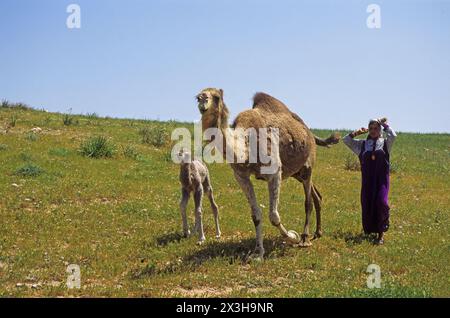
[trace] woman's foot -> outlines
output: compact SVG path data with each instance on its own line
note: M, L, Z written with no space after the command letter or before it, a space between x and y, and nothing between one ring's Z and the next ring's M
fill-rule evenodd
M375 242L376 245L383 245L384 243L384 233L379 233L377 238Z
M376 241L376 245L383 245L384 243L384 239L377 239Z

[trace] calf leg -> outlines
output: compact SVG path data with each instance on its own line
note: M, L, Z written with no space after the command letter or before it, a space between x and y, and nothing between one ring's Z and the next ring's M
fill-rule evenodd
M202 212L202 206L203 188L204 187L200 186L195 190L194 194L195 210L195 215L196 231L197 229L199 239L198 240L198 244L202 244L205 240L204 229L203 231Z
M180 208L182 219L183 229L183 233L184 237L188 237L190 234L190 230L189 230L187 217L186 210L190 194L188 190L184 189L182 189L182 195L180 203Z

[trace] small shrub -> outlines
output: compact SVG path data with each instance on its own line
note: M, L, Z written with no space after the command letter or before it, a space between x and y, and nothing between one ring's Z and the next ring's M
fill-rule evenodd
M16 175L26 177L34 177L38 176L44 172L43 169L36 165L31 163L28 163L23 166L17 169L15 172Z
M165 152L163 155L163 160L166 162L173 162L172 155L171 151L167 151L169 152Z
M23 103L19 102L20 103L14 103L12 106L12 107L17 108L23 110L27 110L31 109L31 107Z
M36 133L32 132L28 132L26 135L26 139L29 141L32 141L33 142L38 140L38 135Z
M43 121L43 126L48 126L51 122L51 118L50 116L46 116Z
M87 118L92 119L97 119L99 117L97 113L96 115L95 111L94 113L87 113L86 116Z
M128 145L127 145L122 148L122 155L123 153L124 157L129 158L135 160L139 159L140 155L138 151L132 146Z
M95 136L97 137L92 137L87 140L81 144L80 149L80 153L84 156L92 158L109 158L113 156L114 150L114 145L108 141L107 137L101 136Z
M156 126L152 127L146 127L142 128L139 130L139 134L141 138L142 143L148 144L157 147L161 147L165 145L167 141L168 137L168 134L164 127L159 126Z
M72 124L73 120L73 119L70 115L66 114L64 114L63 117L63 124L66 126L68 126Z
M17 117L16 115L12 115L9 121L9 126L11 127L15 127L17 122Z
M151 132L150 128L146 127L139 129L139 134L141 137L142 144L143 143L150 143L151 139Z
M347 155L346 159L345 160L345 169L351 171L360 171L360 163L358 159L353 155Z
M2 100L0 106L6 108L15 108L23 110L27 110L32 109L29 106L23 103L10 103L10 102L6 100Z
M31 155L27 153L21 152L19 155L20 160L27 162L28 162L32 161L32 157Z
M72 115L68 114L64 114L63 117L63 124L66 126L75 125L73 124L78 124L78 121L74 119L74 117Z

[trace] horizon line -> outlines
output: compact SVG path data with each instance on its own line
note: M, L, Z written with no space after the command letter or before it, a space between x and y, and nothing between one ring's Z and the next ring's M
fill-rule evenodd
M15 107L25 106L23 107L30 110L43 112L57 114L65 114L77 116L88 116L91 114L95 114L97 118L104 119L131 120L155 121L162 122L167 122L174 121L180 123L194 124L200 121L200 117L199 119L182 120L174 118L166 119L163 120L159 118L133 117L127 117L126 115L123 117L119 117L111 115L101 115L96 112L88 113L76 113L57 111L50 111L44 108L45 107L39 108L35 107L23 102L10 102L5 99L0 99L1 103L5 101L12 106L6 107L0 104L0 108L8 108L12 109ZM429 134L450 135L450 131L434 131L426 132L416 131L412 131L394 130L398 133L419 134ZM342 131L352 131L355 129L343 128L330 128L312 127L306 126L312 130L319 130Z

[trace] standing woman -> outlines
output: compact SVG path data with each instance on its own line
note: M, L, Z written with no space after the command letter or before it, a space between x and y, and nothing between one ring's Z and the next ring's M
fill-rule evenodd
M377 233L378 235L376 243L380 245L384 243L384 233L389 229L389 212L390 208L388 203L390 165L390 153L397 134L387 125L387 118L370 120L368 129L363 127L356 131L351 133L344 137L343 141L354 153L358 155L361 164L362 180L361 196L362 216L363 229L366 234ZM354 139L357 136L368 132L369 134L366 140ZM381 127L384 127L385 137L382 136Z

